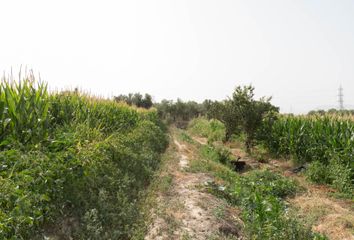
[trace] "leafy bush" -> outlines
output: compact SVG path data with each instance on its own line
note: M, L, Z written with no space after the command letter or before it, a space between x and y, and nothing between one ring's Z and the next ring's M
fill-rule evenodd
M218 147L214 147L214 151L215 151L217 155L217 159L220 163L225 164L229 163L231 159L231 153L229 149L225 147L221 146L216 146Z
M258 100L254 100L254 89L251 85L242 87L240 86L236 87L231 97L228 99L221 102L214 102L210 103L210 107L208 109L208 115L221 121L226 126L225 135L225 140L227 141L231 138L232 134L240 133L244 133L246 137L245 144L247 151L250 152L258 133L262 126L263 120L267 114L274 112L278 112L279 109L270 103L271 98L267 98L263 97Z
M308 167L306 171L306 175L309 180L316 183L320 183L324 184L332 182L331 181L329 174L329 171L328 166L327 166L319 161L314 161L308 165Z
M353 196L354 188L354 180L352 174L351 168L340 163L341 162L337 159L332 159L328 167L329 169L329 174L331 178L331 185L336 189L343 193L347 193L352 196Z
M216 185L212 185L212 191L220 196L224 197L230 202L242 208L242 218L245 223L245 229L250 239L282 239L286 240L291 239L327 239L326 237L312 232L310 228L303 225L287 213L287 208L282 199L288 196L295 194L298 188L296 182L288 179L280 175L266 170L267 171L252 171L247 175L224 178L227 182L226 187L222 188Z
M333 159L326 165L318 161L313 162L309 164L308 168L306 171L306 175L309 180L316 183L323 184L330 184L336 189L343 193L346 193L352 196L353 192L353 179L351 173L351 169L343 164L337 159Z
M223 164L227 164L230 162L231 158L231 154L230 150L226 147L222 146L217 146L209 145L210 144L201 146L201 150L200 150L202 157L213 161L222 163Z
M194 141L187 133L183 132L181 132L180 135L181 140L189 143L194 143Z
M191 121L188 126L188 130L193 134L199 136L207 138L209 143L211 143L215 141L220 141L224 139L225 133L225 126L219 121L214 119L208 120L204 118L196 118L192 120Z

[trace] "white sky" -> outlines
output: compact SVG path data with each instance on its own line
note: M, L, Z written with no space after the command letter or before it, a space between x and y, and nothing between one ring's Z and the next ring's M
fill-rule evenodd
M58 1L44 0L0 0L0 70L9 72L12 66L14 73L21 64L41 73L42 79L48 82L51 88L79 87L98 95L110 96L131 92L151 93L156 100L181 98L187 100L222 99L231 94L236 85L252 83L255 87L257 95L273 96L273 103L281 107L282 112L305 112L312 109L336 107L339 84L343 85L345 105L354 109L354 0L348 0L273 0L267 1L237 0L168 0L114 1L62 0Z

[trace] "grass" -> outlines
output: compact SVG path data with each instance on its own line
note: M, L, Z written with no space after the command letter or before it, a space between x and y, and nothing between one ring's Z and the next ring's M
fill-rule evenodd
M133 240L143 240L145 237L149 229L148 228L153 224L156 219L162 219L163 223L161 224L168 226L169 228L167 232L171 237L175 229L177 229L180 224L170 213L169 209L174 208L180 208L179 204L174 202L173 195L171 191L171 188L173 184L173 177L170 173L174 167L174 166L178 165L179 160L176 153L176 150L173 145L168 147L166 151L162 156L161 164L158 170L154 175L153 179L148 189L146 190L145 195L146 195L143 199L139 204L139 208L142 216L138 224L134 228ZM161 201L161 195L164 198L170 199L170 201ZM160 225L159 227L165 227Z
M190 171L197 172L207 172L216 176L216 181L209 184L210 191L217 196L225 199L231 204L241 208L242 212L242 219L245 224L245 231L250 239L328 239L324 236L312 232L309 226L305 226L302 222L296 220L296 216L290 214L284 198L293 196L299 189L297 183L278 174L265 170L253 170L244 175L240 175L233 171L226 165L219 161L218 157L217 150L209 146L196 144L192 146L195 146L200 155L190 162Z
M194 141L186 132L182 131L179 133L179 139L186 142L191 144L195 142Z

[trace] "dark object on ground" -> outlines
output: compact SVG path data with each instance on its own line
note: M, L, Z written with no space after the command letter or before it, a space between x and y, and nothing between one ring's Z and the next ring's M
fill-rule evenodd
M293 173L298 173L303 171L306 170L306 166L302 165L303 166L300 166L291 170Z
M240 161L241 157L237 157L237 159L235 160L230 161L230 162L233 166L234 167L234 171L241 171L245 168L246 164L246 162L244 161Z

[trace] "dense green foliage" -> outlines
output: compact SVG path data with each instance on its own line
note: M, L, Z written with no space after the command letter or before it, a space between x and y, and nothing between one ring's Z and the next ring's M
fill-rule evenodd
M308 111L308 115L323 115L321 116L328 115L334 115L349 116L354 115L354 111L352 108L351 110L347 109L340 110L334 109L333 108L326 111L324 110L313 110L309 112Z
M143 95L139 93L132 94L134 93L130 93L127 95L121 95L114 97L114 100L118 102L124 102L130 106L134 105L134 106L148 109L152 107L153 106L152 97L151 95L147 94Z
M196 102L192 101L185 102L180 99L179 99L175 102L171 100L162 100L161 102L154 105L157 109L160 117L169 123L175 123L181 121L188 121L196 117L201 116L205 114L205 109L203 104L200 104Z
M217 195L228 200L232 204L241 208L242 212L242 219L245 224L245 229L246 233L250 239L272 239L276 240L281 239L286 240L290 239L297 240L308 240L312 239L321 240L327 238L319 234L313 233L310 228L296 220L295 216L289 214L286 202L283 199L296 193L298 189L296 182L273 172L266 170L254 170L245 175L239 175L229 169L226 170L216 166L205 164L202 167L210 170L225 182L221 185L212 182L209 186L212 192ZM203 158L219 162L224 164L218 157L217 149L203 145L200 149L200 153Z
M274 107L270 102L271 98L261 98L258 100L254 100L254 87L251 86L239 87L234 90L232 97L222 102L211 102L208 106L208 116L220 120L226 126L226 131L225 140L229 140L232 134L236 134L241 132L246 135L245 143L247 151L250 151L256 138L257 133L261 127L264 117L274 112L278 112L278 108Z
M189 123L188 128L189 132L197 136L203 137L208 139L208 142L218 141L222 141L225 135L225 126L220 121L213 119L209 120L205 118L201 117L200 118L196 118L191 120Z
M48 113L49 104L46 84L40 84L36 85L33 79L29 79L27 81L16 84L2 79L0 87L0 147L6 147L7 144L17 141L23 144L37 142L47 137L48 135L49 125L51 117Z
M138 202L159 164L160 155L166 147L167 141L156 111L139 110L110 100L97 99L74 92L66 92L48 95L45 84L36 84L31 76L17 84L10 83L3 80L0 90L0 119L1 123L0 136L0 239L28 239L32 235L45 236L47 226L53 234L69 234L75 239L128 239L139 216ZM68 219L74 219L66 233L59 226Z
M233 180L228 179L228 185L223 188L218 187L213 190L227 199L232 203L242 208L242 218L245 223L246 231L250 239L262 239L286 240L291 239L295 240L304 239L327 239L324 237L313 233L310 228L306 228L304 225L297 221L291 216L287 214L287 207L285 203L282 199L287 196L294 194L297 189L297 185L292 181L270 171L253 171L244 176L234 176Z
M289 213L287 204L284 198L294 195L298 191L299 187L295 181L268 170L256 170L250 171L246 174L240 175L231 170L230 160L230 150L226 147L210 145L201 145L199 148L199 153L202 159L208 161L199 161L193 164L192 169L200 169L209 171L223 180L223 184L210 183L210 188L213 193L228 200L232 204L242 209L242 219L245 225L245 231L249 239L273 239L275 240L282 239L286 240L291 239L295 240L302 239L306 240L315 239L320 240L327 239L325 236L312 232L310 226L306 226L295 218L297 217Z
M205 145L201 146L200 151L201 154L203 158L206 158L214 161L219 162L223 164L229 165L232 159L230 150L226 147L222 146L215 146L211 144L207 144L209 145Z
M313 117L305 117L283 116L269 124L265 121L264 125L266 134L263 135L265 144L270 151L277 155L291 155L297 163L314 162L309 166L308 173L309 179L321 183L329 183L341 191L350 192L354 190L353 184L354 176L354 138L354 123L352 120L338 117L321 116Z

